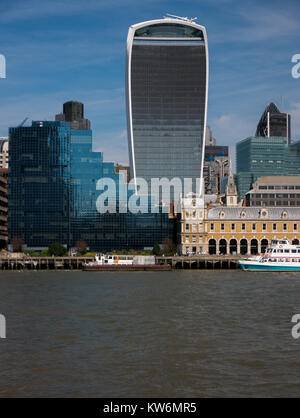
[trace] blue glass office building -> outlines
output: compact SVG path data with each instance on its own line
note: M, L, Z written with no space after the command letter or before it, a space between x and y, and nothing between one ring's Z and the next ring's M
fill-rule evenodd
M92 131L71 129L71 122L49 122L40 121L32 123L31 127L10 128L9 202L8 213L9 240L20 237L27 247L39 250L47 247L54 242L59 242L69 248L75 246L77 241L85 240L90 250L103 251L118 249L140 249L153 246L155 242L162 243L165 238L174 238L174 220L169 218L167 213L142 213L136 214L128 213L97 213L96 201L100 193L96 188L97 181L103 177L114 179L118 190L119 175L115 174L113 163L103 161L102 152L92 152ZM120 202L117 194L117 209Z
M27 246L36 248L45 247L57 241L69 247L71 226L70 220L71 202L70 178L71 174L70 157L71 135L69 123L61 122L33 122L31 127L25 127L9 128L10 152L8 186L8 224L10 241L14 238L22 238Z
M267 137L257 136L247 138L241 141L236 144L236 157L237 179L237 185L240 199L244 198L246 193L251 189L252 183L262 176L274 176L281 175L285 176L292 175L300 175L300 141L289 143L286 137L277 137L273 136Z

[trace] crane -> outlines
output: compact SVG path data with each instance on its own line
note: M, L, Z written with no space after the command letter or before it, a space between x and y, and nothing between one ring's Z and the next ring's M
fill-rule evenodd
M18 127L22 127L28 119L28 117L27 117L20 123L22 124L18 125Z

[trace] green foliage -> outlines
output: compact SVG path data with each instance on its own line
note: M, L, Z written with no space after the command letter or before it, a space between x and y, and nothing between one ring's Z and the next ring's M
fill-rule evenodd
M160 256L162 253L161 249L158 243L155 243L151 252L152 252L153 255Z
M29 255L27 256L36 257L40 255L33 250L24 250L24 254Z
M48 250L45 249L41 251L41 256L46 257L44 256L48 256Z
M114 250L109 253L112 255L143 255L145 256L153 254L151 250L142 250L130 249L128 250Z
M51 255L58 256L64 256L67 252L66 248L61 245L61 244L57 242L52 244L51 244L48 249L48 255L53 256Z
M86 257L95 257L96 253L87 253L83 255Z

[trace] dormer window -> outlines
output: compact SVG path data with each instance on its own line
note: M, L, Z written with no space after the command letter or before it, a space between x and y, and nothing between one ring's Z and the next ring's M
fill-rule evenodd
M223 219L225 218L225 213L226 212L222 211L220 213L220 218Z
M284 219L287 219L288 218L288 214L287 211L283 211L281 216L283 220Z
M240 216L242 217L240 218L246 218L246 212L244 210L242 211Z
M260 217L263 218L267 218L268 216L268 210L266 209L262 209L260 212Z

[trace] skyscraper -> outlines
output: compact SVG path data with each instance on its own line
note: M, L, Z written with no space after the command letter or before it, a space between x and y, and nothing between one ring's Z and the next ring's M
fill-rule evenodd
M63 104L63 113L58 114L54 117L56 121L65 121L71 123L71 129L76 130L90 130L91 128L89 120L84 118L84 107L83 103L75 101L68 101Z
M66 246L70 245L71 234L70 227L71 195L70 182L71 178L70 165L70 123L64 122L33 121L31 127L17 127L9 129L10 159L8 181L8 225L10 244L14 238L21 238L26 246L36 249L44 248L57 241Z
M256 136L267 137L286 137L288 145L291 141L291 120L290 115L285 113L281 113L279 109L275 103L270 103L265 109L257 126Z
M131 174L132 178L143 177L150 187L151 178L166 178L170 180L175 177L183 178L192 178L194 182L193 188L195 192L200 193L195 187L196 179L202 178L207 107L208 77L208 53L206 32L205 28L186 18L166 18L135 24L129 28L127 43L126 87L127 111L127 123Z

